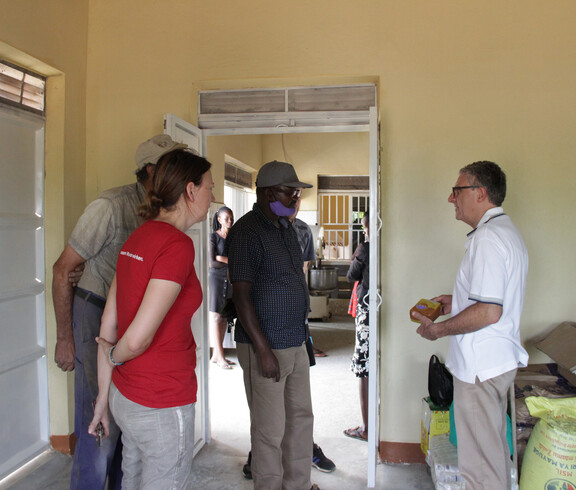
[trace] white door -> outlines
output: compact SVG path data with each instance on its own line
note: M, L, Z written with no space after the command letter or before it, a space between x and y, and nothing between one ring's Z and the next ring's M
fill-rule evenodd
M47 375L45 304L44 247L44 119L26 112L0 105L0 357L0 457L0 479L49 447L49 419Z
M209 409L208 380L209 345L207 332L208 312L208 303L206 299L208 281L207 280L207 223L205 220L191 227L187 233L193 239L195 250L195 268L203 290L205 299L191 320L191 326L197 346L196 350L197 360L196 371L198 386L195 421L195 440L194 455L210 440ZM165 133L171 136L173 140L187 144L191 148L197 151L199 155L204 156L202 130L171 114L166 114L164 118Z

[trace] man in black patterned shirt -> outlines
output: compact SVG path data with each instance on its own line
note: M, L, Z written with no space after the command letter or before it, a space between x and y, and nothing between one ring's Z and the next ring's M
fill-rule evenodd
M230 231L226 243L230 278L233 285L233 299L238 315L235 337L239 361L244 373L245 388L251 415L252 473L255 489L290 489L301 490L311 487L310 478L313 417L310 393L309 360L305 345L308 335L306 320L309 307L309 296L303 269L302 254L296 234L288 219L292 215L301 190L313 186L299 181L292 165L274 160L262 166L257 177L257 201L252 211L240 218Z

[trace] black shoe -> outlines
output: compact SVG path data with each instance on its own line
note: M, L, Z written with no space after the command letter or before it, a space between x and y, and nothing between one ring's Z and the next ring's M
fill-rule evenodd
M336 466L332 461L325 456L321 448L317 444L313 444L313 451L312 466L319 470L323 472L331 472L335 470Z
M251 480L252 480L251 466L251 462L252 456L250 450L247 461L244 465L242 471L244 478Z

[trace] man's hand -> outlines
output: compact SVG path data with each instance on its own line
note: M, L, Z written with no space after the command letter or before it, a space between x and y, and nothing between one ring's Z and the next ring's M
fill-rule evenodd
M416 332L428 340L435 340L439 338L451 335L462 335L477 331L489 325L492 325L498 322L502 314L502 306L495 304L477 302L469 306L457 314L446 320L438 323L433 323L431 320L416 312L412 313L413 318L422 322ZM433 300L438 301L445 305L445 297L441 296Z
M418 327L417 332L420 335L425 339L433 341L443 336L439 330L438 326L427 317L417 312L412 312L412 317L421 322L420 326Z
M452 301L452 295L440 295L440 296L433 298L432 297L432 301L438 302L442 304L442 309L441 314L443 315L447 315L451 313Z
M69 280L69 276L73 271L78 269L86 261L68 244L53 267L53 272L52 291L57 329L57 341L55 349L55 361L58 367L66 372L74 370L75 350L72 322L72 307L74 290L72 284Z
M83 274L83 272L85 268L85 264L84 262L80 264L73 270L68 274L68 281L71 283L73 287L76 287L79 281Z
M262 376L266 378L273 378L277 383L280 379L280 370L278 361L276 357L272 351L270 350L259 356L262 370Z
M280 379L280 370L278 360L272 351L267 341L260 328L258 319L251 298L252 283L245 281L237 281L233 283L233 300L240 320L246 332L253 342L255 352L260 364L262 372L262 376L266 378L273 378L277 383Z
M73 338L69 339L61 339L57 340L55 351L55 362L60 369L65 372L70 372L74 370L75 362L75 346Z

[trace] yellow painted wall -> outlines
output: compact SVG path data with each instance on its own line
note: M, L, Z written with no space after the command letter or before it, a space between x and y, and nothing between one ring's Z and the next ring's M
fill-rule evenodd
M293 164L301 181L314 185L313 189L307 189L303 191L300 209L304 211L318 210L317 191L317 175L369 175L369 136L367 132L362 133L299 133L280 135L268 135L263 137L264 145L264 163L273 160L287 161Z
M446 341L431 343L417 337L407 312L417 299L449 291L464 248L466 227L454 221L453 212L446 199L461 166L477 159L494 159L508 171L510 191L505 207L525 234L532 260L522 334L526 340L571 316L571 274L576 264L573 244L576 237L576 217L570 212L575 178L574 151L576 56L576 4L569 0L484 1L362 0L355 2L341 0L246 2L223 0L219 2L131 0L115 2L91 1L87 110L88 169L88 195L93 196L103 188L130 180L128 161L141 137L161 130L161 115L167 111L194 121L196 88L241 87L340 81L344 77L372 77L378 81L381 136L383 245L381 271L384 302L382 308L382 405L381 440L415 442L419 440L419 398L426 393L427 362L431 353L446 353ZM532 360L545 360L538 353Z
M51 295L51 267L64 247L65 242L77 218L85 206L86 96L86 71L88 16L88 0L56 0L48 2L36 0L0 0L0 58L49 77L47 81L46 121L46 176L45 217L46 269L47 353L49 361L53 360L56 334ZM50 434L65 435L73 431L73 376L62 373L53 362L49 362Z
M64 71L76 97L67 100L65 120L65 196L76 195L70 187L70 175L82 177L83 142L86 138L86 197L91 200L104 188L133 181L133 153L139 142L162 130L162 114L169 112L195 122L197 88L218 88L338 83L344 79L368 78L378 83L382 179L382 250L380 267L382 281L381 440L405 442L419 441L419 400L426 392L426 373L429 354L446 352L446 341L431 343L417 337L407 312L417 299L449 291L464 248L466 226L454 221L453 211L446 201L460 167L477 159L492 159L504 166L509 178L509 194L504 207L523 232L532 258L522 330L534 363L548 359L531 348L530 339L563 320L572 318L572 277L576 268L576 219L573 202L575 176L576 80L576 4L571 0L452 1L398 0L235 1L165 0L90 0L87 59L86 132L83 127L82 60L78 54L85 46L75 20L84 20L80 1L3 1L1 39ZM27 40L17 29L25 24L21 9L32 11L41 4L47 26ZM67 231L81 209L66 207Z
M224 166L226 154L256 170L262 165L262 139L260 135L236 135L234 136L212 136L207 138L207 158L212 164L212 175L215 183L214 194L217 202L224 202Z

